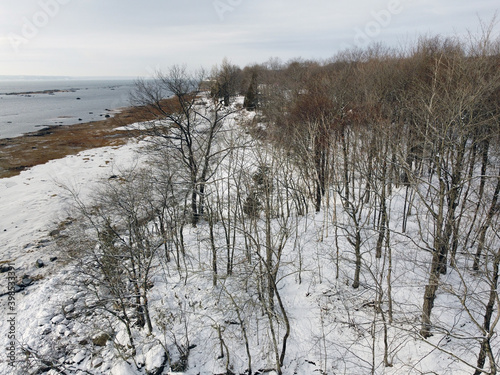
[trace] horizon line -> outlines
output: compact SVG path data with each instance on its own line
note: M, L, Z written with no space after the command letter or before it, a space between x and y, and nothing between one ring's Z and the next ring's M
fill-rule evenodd
M48 80L52 79L57 80L70 80L81 79L85 80L90 79L122 79L133 80L141 78L145 78L138 76L114 76L110 75L94 76L80 76L58 75L34 75L28 74L26 75L0 75L0 80Z

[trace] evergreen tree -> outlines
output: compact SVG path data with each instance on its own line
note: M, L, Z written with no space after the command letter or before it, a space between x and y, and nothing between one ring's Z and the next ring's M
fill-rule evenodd
M252 111L256 109L258 102L257 81L257 74L255 71L252 75L251 81L248 89L245 95L244 102L244 108L250 111Z

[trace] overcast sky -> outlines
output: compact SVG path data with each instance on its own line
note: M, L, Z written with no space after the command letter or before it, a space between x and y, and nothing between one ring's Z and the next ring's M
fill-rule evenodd
M0 75L127 76L147 76L157 69L164 69L173 64L186 64L193 68L204 67L209 68L226 57L232 62L241 66L277 57L284 61L299 57L306 59L325 59L348 47L363 47L372 42L382 42L391 46L406 45L421 35L465 35L468 30L477 33L480 19L489 23L500 6L499 0L268 0L14 0L0 0Z

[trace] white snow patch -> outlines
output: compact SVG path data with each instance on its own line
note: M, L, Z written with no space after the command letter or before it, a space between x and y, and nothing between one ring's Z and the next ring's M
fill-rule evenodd
M158 369L163 365L165 357L165 352L162 346L158 345L153 348L146 353L145 360L145 365L146 371L151 371L157 369Z
M135 372L129 363L122 361L118 363L111 369L110 375L135 375L137 374L136 370Z

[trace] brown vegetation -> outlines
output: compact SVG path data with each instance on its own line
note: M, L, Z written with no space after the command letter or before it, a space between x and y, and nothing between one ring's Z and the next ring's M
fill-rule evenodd
M150 111L143 107L131 107L125 109L111 118L105 120L79 124L62 126L51 126L35 132L29 133L19 137L3 139L0 140L0 178L15 176L25 169L73 154L89 149L100 147L122 145L131 137L136 136L135 132L117 129L131 123L151 120L157 117Z

